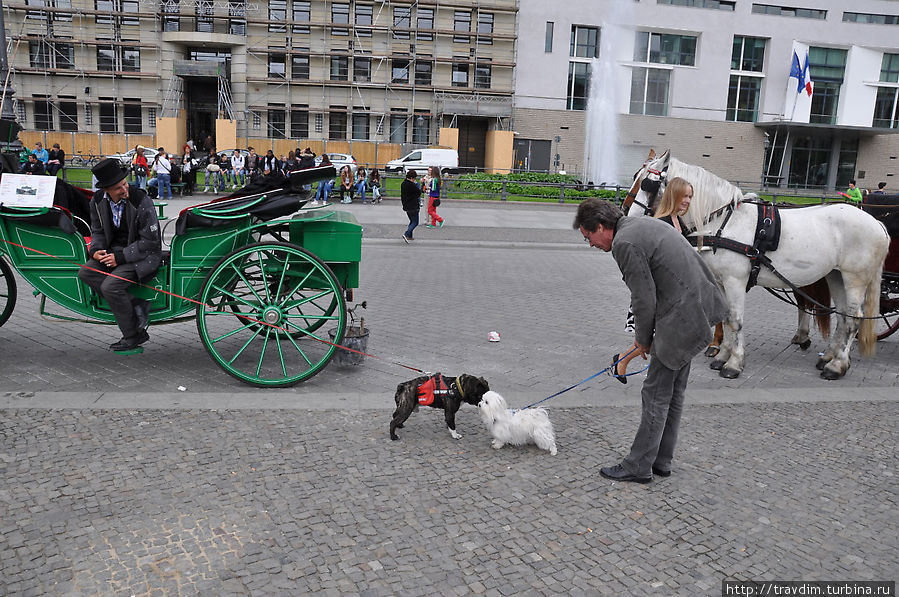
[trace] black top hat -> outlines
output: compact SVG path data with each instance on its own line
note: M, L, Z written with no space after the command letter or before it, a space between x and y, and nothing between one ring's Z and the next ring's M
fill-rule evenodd
M107 188L116 184L127 176L127 169L123 168L119 160L114 158L107 158L102 160L91 169L92 173L97 180L97 187L102 188Z

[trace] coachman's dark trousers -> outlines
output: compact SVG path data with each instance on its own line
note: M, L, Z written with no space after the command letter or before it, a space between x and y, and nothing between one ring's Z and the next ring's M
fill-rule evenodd
M134 284L125 280L138 281L135 264L123 264L111 269L105 266L94 259L90 259L79 271L78 277L106 300L115 318L124 338L134 338L138 333L138 323L134 308L134 304L139 300L127 290ZM100 273L87 268L108 272L126 280Z

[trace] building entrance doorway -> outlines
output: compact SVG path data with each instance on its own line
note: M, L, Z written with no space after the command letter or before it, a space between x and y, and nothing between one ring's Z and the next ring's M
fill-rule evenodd
M483 169L485 164L486 146L486 137L488 126L488 120L480 118L458 118L457 123L459 134L459 167L466 169Z
M215 146L215 121L218 107L217 100L217 79L209 77L191 77L185 79L185 104L187 108L187 137L194 140L198 150L206 151L205 143L208 137L212 138L212 146Z

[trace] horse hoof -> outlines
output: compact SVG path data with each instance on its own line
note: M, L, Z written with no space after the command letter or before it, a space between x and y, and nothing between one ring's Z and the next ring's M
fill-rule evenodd
M723 378L729 379L733 379L738 378L741 372L738 370L727 367L723 367L719 372L719 376Z
M816 369L823 371L828 361L820 357L816 363Z
M718 346L708 346L704 354L707 357L713 357L717 356L720 350Z
M808 339L800 343L798 343L799 348L802 350L807 350L810 346L811 342L810 339Z
M833 371L829 369L823 369L821 372L821 377L827 380L836 380L843 376L841 374Z
M713 360L710 364L710 369L719 371L723 368L725 361Z

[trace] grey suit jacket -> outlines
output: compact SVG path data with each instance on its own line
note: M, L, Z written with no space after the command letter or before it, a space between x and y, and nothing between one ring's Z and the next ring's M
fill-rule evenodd
M613 256L631 293L632 308L635 318L636 341L643 346L652 345L651 354L669 369L679 369L685 365L708 344L712 336L710 326L724 320L727 312L725 299L713 275L694 248L671 226L657 219L648 217L622 217L615 228L611 250Z

